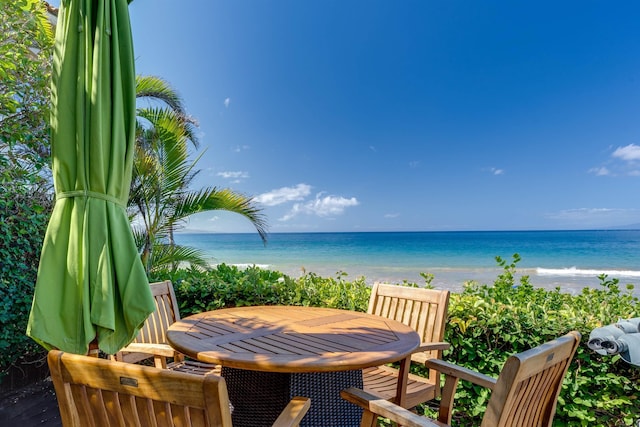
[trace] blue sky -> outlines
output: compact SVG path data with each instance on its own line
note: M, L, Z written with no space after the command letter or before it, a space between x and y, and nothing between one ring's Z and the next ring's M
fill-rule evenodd
M271 232L316 231L583 229L640 224L640 3L595 1L515 2L507 1L195 0L191 1L137 0L130 4L138 74L161 76L183 96L189 113L199 121L203 149L197 186L224 186L254 197L264 209ZM251 224L239 216L217 212L192 217L186 229L225 232L252 232Z

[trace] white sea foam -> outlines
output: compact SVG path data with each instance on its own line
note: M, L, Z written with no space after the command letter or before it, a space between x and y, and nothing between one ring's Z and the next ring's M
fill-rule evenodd
M593 277L605 274L611 277L640 277L640 271L628 270L606 270L584 269L579 269L575 267L571 267L569 268L560 268L556 269L544 268L537 268L536 273L540 276L568 276L572 277L579 276L591 276Z

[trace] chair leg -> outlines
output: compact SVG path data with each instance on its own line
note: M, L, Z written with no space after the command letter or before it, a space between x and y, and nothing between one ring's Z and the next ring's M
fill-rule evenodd
M377 423L378 416L375 414L365 409L362 417L360 427L376 427Z
M157 355L154 355L154 364L156 368L163 369L167 369L167 366L166 357Z
M454 401L454 397L459 379L459 378L445 374L445 382L444 386L442 390L442 394L439 411L438 421L450 425L452 418L452 413Z
M406 390L408 382L408 377L410 369L411 363L411 356L408 356L400 362L400 365L398 375L396 391L396 396L393 402L406 409Z

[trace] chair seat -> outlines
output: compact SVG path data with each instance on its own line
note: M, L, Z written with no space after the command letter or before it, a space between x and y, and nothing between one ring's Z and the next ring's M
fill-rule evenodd
M363 369L363 386L364 390L392 402L395 401L398 376L399 370L386 365L367 368ZM437 397L438 390L433 383L429 382L430 379L409 373L406 391L406 407L411 408L423 402L431 400Z

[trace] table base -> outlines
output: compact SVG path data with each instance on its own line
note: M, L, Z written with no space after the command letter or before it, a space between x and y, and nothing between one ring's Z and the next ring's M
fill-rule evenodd
M283 373L252 371L226 367L222 366L222 375L225 379L233 409L232 415L234 426L258 427L265 426L270 427L292 397L303 396L311 399L311 407L299 426L304 427L320 426L325 427L340 427L359 426L363 410L340 397L340 391L349 387L363 387L362 370L314 373Z

